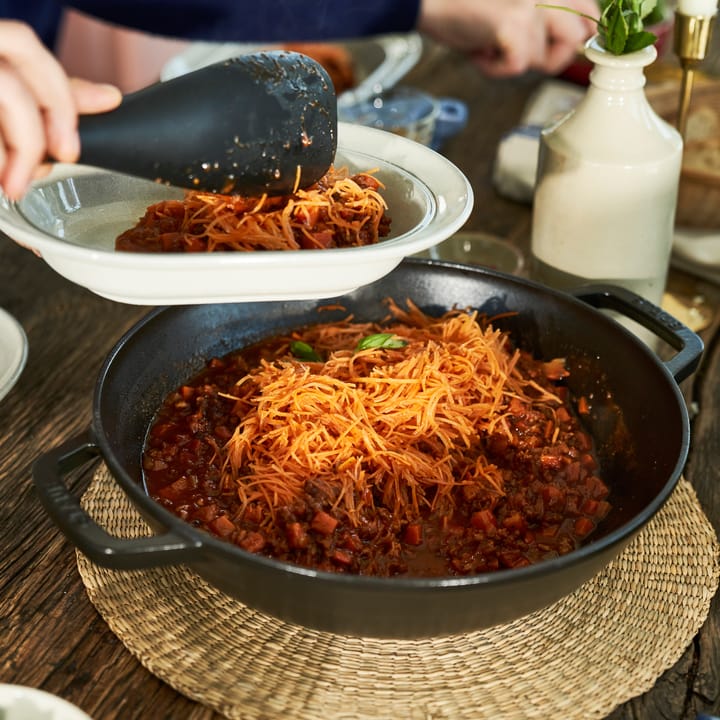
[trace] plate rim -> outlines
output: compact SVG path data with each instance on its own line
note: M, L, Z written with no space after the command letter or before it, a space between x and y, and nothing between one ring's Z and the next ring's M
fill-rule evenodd
M2 307L0 307L0 339L3 349L7 347L6 342L10 342L10 352L4 366L4 353L0 351L0 402L7 395L17 382L23 371L27 361L28 353L28 340L27 335L23 327L17 319Z

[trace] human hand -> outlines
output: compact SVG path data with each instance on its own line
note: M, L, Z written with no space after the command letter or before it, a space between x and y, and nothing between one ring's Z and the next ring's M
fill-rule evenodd
M536 0L422 0L417 28L437 41L457 50L468 53L483 72L491 77L503 77L521 74L531 70L552 74L560 72L571 63L584 43L598 28L595 23L576 14L562 10L537 7ZM600 14L597 0L561 0L558 4L597 19Z
M0 20L0 185L7 196L16 200L21 197L46 158L64 162L75 162L80 154L80 142L77 129L78 114L108 111L117 106L123 97L116 87L67 77L61 65L41 42L30 26L17 21Z

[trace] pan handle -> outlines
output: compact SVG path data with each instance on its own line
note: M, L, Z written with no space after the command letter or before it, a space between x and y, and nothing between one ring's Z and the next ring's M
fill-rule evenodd
M168 531L161 535L139 538L119 538L109 534L94 521L82 508L79 501L69 490L63 479L69 473L98 458L101 453L89 429L43 455L33 464L32 475L41 502L47 513L67 538L92 561L99 565L115 569L137 569L167 565L185 563L202 548L202 543L185 537L173 531Z
M675 356L663 363L678 384L695 372L700 362L704 349L704 344L700 336L678 320L651 302L631 291L621 287L612 285L588 285L572 290L571 294L595 308L613 310L637 322L666 342L678 352Z

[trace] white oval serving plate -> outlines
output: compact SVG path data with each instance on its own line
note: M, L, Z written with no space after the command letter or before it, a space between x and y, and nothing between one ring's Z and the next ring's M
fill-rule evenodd
M395 268L405 258L441 242L462 227L471 212L473 199L472 187L458 168L440 154L420 144L388 132L351 124L339 123L336 166L360 172L377 168L376 177L387 187L383 192L392 222L391 235L374 245L341 249L207 253L133 253L114 251L115 238L124 230L134 225L149 205L164 199L181 197L183 191L144 180L77 165L56 165L51 175L35 183L23 199L16 203L0 197L0 228L12 239L37 251L52 268L71 281L111 300L140 305L164 305L327 298L341 295L379 279Z

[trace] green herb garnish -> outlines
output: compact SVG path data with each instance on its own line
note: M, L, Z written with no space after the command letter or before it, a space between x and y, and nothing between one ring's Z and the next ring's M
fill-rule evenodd
M388 348L395 349L403 347L407 345L407 341L397 337L390 333L379 333L363 337L358 343L356 347L356 351L366 350L367 349Z
M322 359L316 351L308 344L302 341L292 341L290 344L290 350L293 355L294 356L299 359L311 362L322 362Z
M598 19L565 6L538 3L538 7L564 10L586 18L596 23L602 44L611 54L620 55L635 52L655 43L657 38L654 34L645 30L644 26L646 22L654 22L658 13L658 0L601 0L600 5L601 13Z

